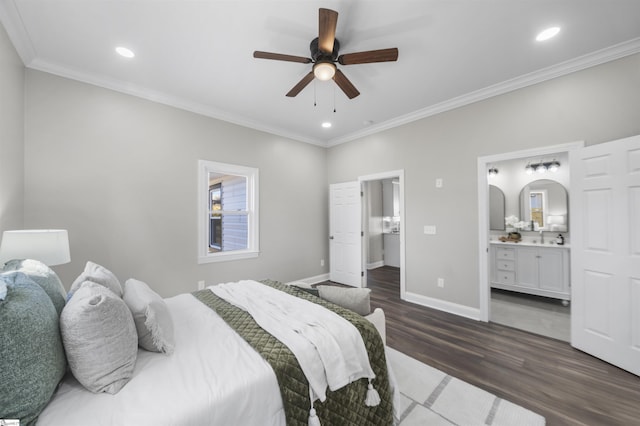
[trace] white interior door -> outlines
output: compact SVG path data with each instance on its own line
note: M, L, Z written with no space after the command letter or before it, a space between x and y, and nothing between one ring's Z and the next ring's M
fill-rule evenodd
M571 274L572 282L571 343L575 347L640 376L640 136L629 138L579 149L571 152L571 231L572 261Z
M361 187L360 182L347 182L349 183L334 184L330 185L330 224L329 228L330 234L330 280L336 282L356 287L362 287L362 238L361 215Z

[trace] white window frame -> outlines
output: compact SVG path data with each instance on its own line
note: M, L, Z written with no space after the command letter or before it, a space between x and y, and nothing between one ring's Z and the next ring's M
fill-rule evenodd
M198 251L198 264L254 258L259 256L259 236L258 169L254 168L204 160L198 160ZM245 177L247 181L247 248L242 250L234 250L209 253L208 246L210 227L209 214L209 177L210 173L226 174Z

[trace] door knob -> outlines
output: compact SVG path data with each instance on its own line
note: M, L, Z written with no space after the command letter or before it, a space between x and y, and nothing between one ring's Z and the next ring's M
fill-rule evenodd
M329 236L329 239L332 240L334 239L334 236Z

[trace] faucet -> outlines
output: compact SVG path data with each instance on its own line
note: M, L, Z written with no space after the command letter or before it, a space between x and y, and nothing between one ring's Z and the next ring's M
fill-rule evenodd
M543 244L544 244L544 236L543 231L544 233L543 229L540 229L539 234L540 232L540 243Z

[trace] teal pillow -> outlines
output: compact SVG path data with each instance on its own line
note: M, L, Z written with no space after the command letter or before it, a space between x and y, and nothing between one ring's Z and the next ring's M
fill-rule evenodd
M0 300L0 384L0 419L20 419L22 425L33 424L52 396L66 371L66 361L59 329L59 317L51 299L41 287L23 273L14 271L0 274L0 278L6 286L7 292L4 300Z
M45 264L40 261L29 259L13 260L6 263L4 267L4 271L17 271L22 272L37 284L41 286L51 299L59 317L65 305L66 297L66 292L61 281L55 272Z

